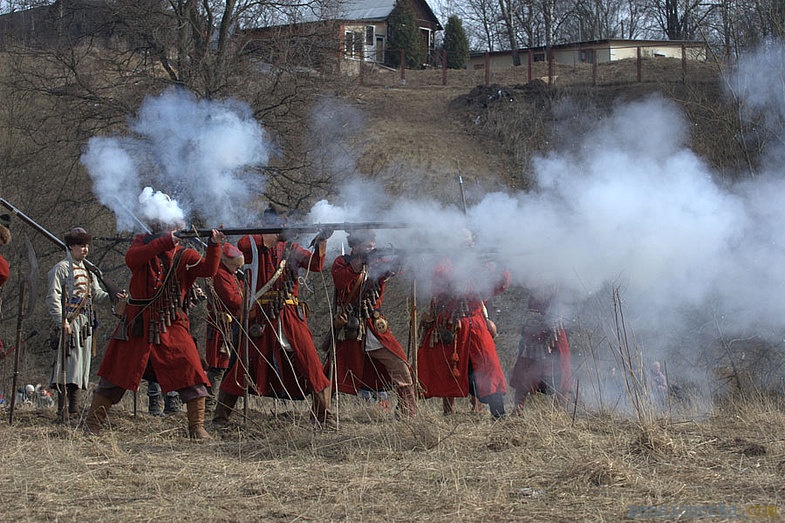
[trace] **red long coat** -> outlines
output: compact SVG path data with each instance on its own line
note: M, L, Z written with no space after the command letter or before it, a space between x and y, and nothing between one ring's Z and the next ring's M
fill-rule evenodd
M483 398L495 393L506 393L506 381L500 365L493 338L487 327L482 308L486 297L479 297L471 282L467 283L461 293L456 292L450 278L454 271L451 262L447 261L435 268L433 283L433 298L431 302L431 314L434 321L427 329L418 352L418 376L425 397L465 397L469 395L469 380L468 373L470 361L474 373L478 397ZM435 334L435 330L448 324L452 320L458 320L453 343L446 343ZM507 270L499 276L493 294L498 295L509 286L510 275Z
M0 287L5 284L8 279L10 275L10 270L9 265L6 259L0 254Z
M337 389L343 393L357 394L358 388L370 390L383 390L390 387L391 380L384 366L372 360L364 349L363 342L355 340L336 340L336 365ZM332 275L337 294L337 304L342 305L357 300L359 287L357 283L362 274L354 271L349 262L350 257L340 256L333 262ZM385 348L403 361L407 361L404 350L389 328L383 333L379 332L372 319L365 319L366 332L372 332ZM379 278L379 296L374 305L374 310L381 311L385 284L385 278ZM331 364L329 360L326 369Z
M248 346L249 373L253 378L252 393L280 398L301 399L308 393L321 391L330 385L325 375L301 305L284 304L277 316L272 316L269 310L256 302L249 313L249 332L263 328L259 337L250 336ZM244 236L238 243L238 248L243 252L246 262L257 268L258 274L256 290L261 289L271 278L279 266L280 261L285 255L287 242L278 242L271 250L264 246L261 235L253 235L257 248L259 263L254 259L249 236ZM325 257L313 254L296 243L291 243L287 266L297 272L301 267L318 273L323 269ZM245 355L245 342L241 340L237 361L227 372L221 384L221 390L234 395L240 395L244 393L245 377L243 370ZM271 291L278 291L289 284L288 294L291 300L299 300L299 284L296 278L287 278L285 270L284 275L271 286ZM285 338L291 346L291 351L284 350L277 335L279 322ZM247 276L253 286L254 277L249 270Z
M551 376L558 376L558 383L553 384L558 388L557 392L563 397L567 397L572 387L572 376L570 350L566 333L563 328L559 328L550 335L555 337L552 352L544 354L540 357L534 357L524 352L519 354L510 377L510 386L521 392L535 393L544 379Z
M190 324L187 316L181 308L164 333L160 333L160 344L148 343L148 335L154 307L134 306L129 303L124 312L125 322L128 326L129 339L126 341L115 339L124 322L119 324L108 346L99 370L99 375L114 384L128 390L136 390L149 363L164 392L201 384L210 386L201 364L197 347L190 333ZM183 251L176 272L179 283L181 304L186 294L198 277L210 277L216 273L220 259L220 245L209 245L204 259L194 250L175 245L171 233L156 237L138 234L124 258L132 273L129 285L129 296L133 299L151 299L163 283L165 272L161 257L165 259L170 267L176 252ZM141 315L141 336L135 336L131 327Z
M233 322L241 322L241 312L243 304L243 298L242 285L235 275L230 272L222 262L212 280L215 292L213 304L208 307L208 319L206 339L206 360L209 367L224 369L228 367L229 361L229 354L220 352L219 348L224 344L224 335L229 335L231 341L231 330L224 332L225 328L231 329L233 323L226 326L217 319L218 313L227 313L231 315Z

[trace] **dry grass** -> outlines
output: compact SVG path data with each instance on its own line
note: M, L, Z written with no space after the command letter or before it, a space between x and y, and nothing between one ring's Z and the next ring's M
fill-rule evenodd
M574 421L545 398L535 398L522 416L494 423L489 416L463 413L445 419L437 402L421 402L421 415L412 421L396 421L391 415L346 399L342 402L340 431L332 433L313 432L301 404L290 404L274 415L270 400L255 401L247 425L234 425L220 441L198 444L185 439L184 413L166 418L132 417L128 404L111 411L112 428L99 437L84 437L79 429L55 424L53 411L19 410L14 426L0 425L0 503L3 521L429 521L618 521L627 518L629 505L703 504L722 503L745 511L751 505L775 505L783 512L785 461L785 414L779 405L764 401L731 404L705 421L655 422L645 427L626 419L587 414Z

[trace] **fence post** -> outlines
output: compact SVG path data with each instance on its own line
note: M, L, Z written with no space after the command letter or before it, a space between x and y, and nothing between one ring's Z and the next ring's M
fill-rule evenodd
M442 85L447 85L447 53L446 49L442 49L442 70L443 68L442 75Z
M687 61L686 49L686 45L682 44L681 48L682 56L682 83L686 83Z
M400 53L400 80L402 85L405 85L406 81L405 76L405 50L401 48Z
M597 54L596 50L592 50L592 85L595 86L597 85Z
M640 83L642 79L641 68L642 70L642 60L641 55L642 57L641 47L639 46L636 48L637 50L636 68L637 74L637 82Z
M364 44L362 50L360 54L359 69L359 82L361 86L364 85L364 73L365 53L365 49Z
M532 82L533 70L533 64L532 51L533 50L529 49L527 54L528 70L528 82Z
M546 52L547 65L548 69L548 85L552 85L554 80L553 76L554 76L553 53L551 49L548 49Z
M490 84L490 56L488 52L484 52L484 85L487 86Z

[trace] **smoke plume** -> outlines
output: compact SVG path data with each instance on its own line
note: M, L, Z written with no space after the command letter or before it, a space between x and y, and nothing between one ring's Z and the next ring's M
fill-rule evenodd
M113 210L117 218L118 230L139 230L145 222L155 219L171 223L209 221L209 225L228 224L239 226L248 224L256 213L252 211L252 202L263 193L265 180L260 171L269 159L272 149L266 134L247 105L236 101L197 100L191 93L181 89L172 89L158 96L147 97L136 116L129 122L130 136L96 137L89 140L81 159L93 181L94 191L101 203Z

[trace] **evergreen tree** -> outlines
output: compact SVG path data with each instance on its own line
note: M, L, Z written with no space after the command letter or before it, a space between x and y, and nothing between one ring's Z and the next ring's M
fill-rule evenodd
M427 50L423 49L423 45L417 24L415 12L406 0L398 0L388 20L388 46L387 63L394 68L400 66L400 52L402 48L405 53L406 68L420 68L425 61Z
M465 67L469 57L469 44L468 39L462 25L462 21L457 15L450 16L445 27L443 45L446 52L446 64L449 69L460 69Z

